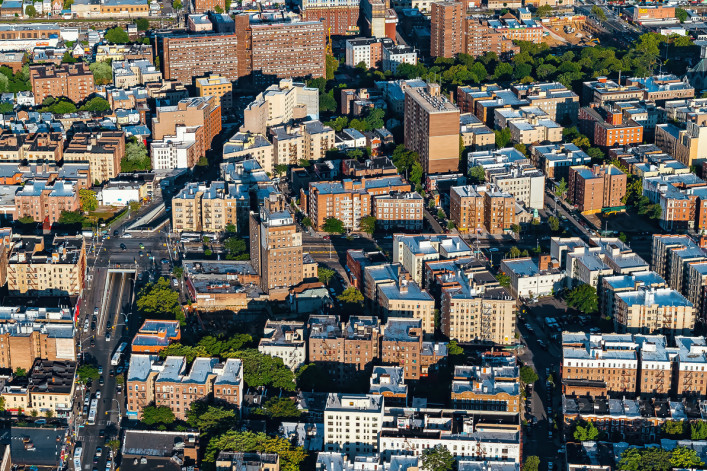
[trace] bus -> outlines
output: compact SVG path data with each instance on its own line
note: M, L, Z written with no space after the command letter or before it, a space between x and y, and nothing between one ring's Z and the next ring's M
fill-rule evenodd
M82 466L81 461L82 455L82 451L83 451L81 446L77 446L74 451L73 460L74 467L75 471L80 471Z
M111 365L115 366L119 365L123 354L127 346L127 342L122 342L117 348L111 360Z
M87 423L90 425L94 425L96 420L97 410L98 400L94 398L91 401Z

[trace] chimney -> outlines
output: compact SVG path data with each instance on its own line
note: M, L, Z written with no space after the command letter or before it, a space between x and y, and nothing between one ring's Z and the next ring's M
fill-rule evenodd
M550 255L545 254L547 255L540 255L538 263L539 270L546 270L549 268L551 259Z

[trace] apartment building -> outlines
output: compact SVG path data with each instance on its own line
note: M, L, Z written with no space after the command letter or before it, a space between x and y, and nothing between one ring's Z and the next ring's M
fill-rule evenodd
M201 13L213 11L217 11L217 7L222 11L226 11L226 6L224 0L195 0L194 5L194 11L197 13Z
M447 259L453 259L472 256L472 249L461 237L453 235L429 234L416 234L412 235L402 234L394 234L393 239L393 252L392 263L399 263L418 286L424 286L425 275L424 270L426 262Z
M498 23L496 20L482 17L472 16L467 16L464 20L463 26L462 43L462 50L460 51L475 57L483 56L487 51L494 52L499 56L520 52L518 46L500 30L495 27Z
M206 184L194 182L190 183L173 198L172 205L172 227L175 232L223 232L228 224L232 224L239 228L244 227L247 223L250 206L250 199L247 189L243 185L231 184L217 181L208 186Z
M431 4L431 27L430 56L435 57L454 58L458 54L463 51L462 47L463 43L463 26L465 13L465 9L462 2L443 1L445 2L435 2Z
M695 313L694 306L680 293L670 288L657 288L639 287L639 290L615 293L614 321L617 332L624 333L636 333L653 334L660 333L671 336L691 334L695 322Z
M672 123L662 124L657 125L655 131L655 144L680 162L689 167L693 165L701 165L704 161L705 149L707 149L707 126L703 124L699 124L695 121L690 120L685 122L680 127Z
M178 420L185 420L190 407L194 401L211 399L224 402L240 408L243 397L243 377L242 360L231 358L222 363L215 358L197 357L188 369L185 357L169 356L162 360L154 355L131 355L127 376L127 398L126 415L132 419L141 420L144 407L151 404L170 408Z
M120 163L125 154L125 134L121 131L103 131L98 133L85 132L75 133L64 151L63 156L65 162L88 163L93 182L103 182L117 177L120 172Z
M421 320L423 333L432 336L435 331L435 321L434 316L435 300L428 292L421 289L415 282L408 279L407 274L399 274L392 280L376 284L378 308L383 319L394 318L412 318Z
M349 378L358 373L370 370L373 364L380 359L380 342L381 330L379 318L366 316L351 316L347 325L340 322L339 316L333 315L310 315L307 326L308 336L308 362L316 364L325 369L327 373L338 380Z
M313 161L321 160L325 158L328 151L335 147L335 132L330 126L324 125L318 120L304 122L300 127L300 132L302 133L304 158ZM299 161L294 163L299 165Z
M651 257L651 268L668 282L669 286L681 292L690 285L690 281L686 278L689 273L688 266L690 264L701 262L707 260L707 255L690 236L686 235L668 234L654 234L652 238Z
M79 103L83 101L95 92L94 80L93 75L86 64L82 62L71 64L63 64L58 67L50 64L46 65L35 65L30 67L30 80L35 103L41 103L48 97L66 97L75 103Z
M695 97L695 90L686 79L681 79L673 74L661 74L647 77L632 77L626 79L626 86L636 86L644 91L644 100L653 102L659 105L663 105L668 100L687 99Z
M281 78L312 78L325 77L325 50L326 34L323 23L319 21L284 21L276 22L250 23L250 46L252 69L256 83L270 83L272 77Z
M584 166L574 166L569 168L569 183L568 196L570 201L577 207L580 212L590 214L599 212L608 208L614 210L620 210L624 208L622 200L626 192L627 175L612 165L595 165L591 168Z
M657 288L665 288L668 286L665 280L659 275L653 271L644 271L640 272L636 272L626 275L605 276L601 280L597 290L600 311L613 318L615 317L615 295L624 292L635 291L642 287L654 289Z
M442 95L438 84L428 83L425 88L409 88L405 93L404 129L405 147L418 153L424 173L444 173L458 170L459 162L459 143L460 113L459 109Z
M7 278L9 292L13 295L26 296L77 296L81 294L84 286L86 270L86 257L84 240L82 236L56 236L51 240L45 241L44 237L34 236L22 236L12 241L8 257Z
M290 79L281 79L278 84L271 85L263 92L257 95L255 99L245 109L243 113L244 121L241 131L256 134L266 135L269 127L288 124L295 120L301 120L307 118L314 120L319 120L319 92L317 88L306 87L304 83L295 82Z
M644 130L642 126L632 118L630 114L624 114L622 109L618 107L612 107L604 106L602 107L584 107L580 108L578 119L580 130L590 137L592 144L606 150L612 147L625 145L640 144L643 142L643 134Z
M246 49L247 38L244 34L229 34L170 35L158 36L158 42L160 46L162 70L165 80L174 80L180 84L187 85L191 84L194 76L202 76L212 73L221 75L231 81L235 81L249 73L249 60ZM238 27L244 26L239 22Z
M177 126L185 126L189 127L200 126L204 129L197 135L201 138L197 141L198 156L205 156L207 150L211 148L214 137L220 133L222 128L221 113L221 108L216 97L211 96L207 97L194 97L181 100L174 106L157 106L156 111L156 116L152 118L152 139L157 140L164 139L169 136L177 136Z
M424 336L422 319L400 318L390 317L382 328L382 332L380 348L380 360L382 364L400 366L404 371L404 379L409 380L416 380L428 376L430 370L435 370L441 362L446 361L447 353L447 344L428 341L423 341Z
M267 172L274 173L274 156L273 145L265 136L257 134L252 134L248 132L238 132L223 144L223 159L226 163L227 161L238 162L246 159L255 159L263 170Z
M62 133L54 132L37 132L25 134L14 134L7 132L3 132L0 136L0 161L5 162L16 162L20 163L26 161L30 163L47 163L51 164L58 163L62 160L64 140Z
M495 133L487 126L483 123L474 115L470 113L464 113L460 115L460 132L465 151L469 150L473 151L492 150L495 146Z
M405 45L384 45L382 52L382 69L384 72L389 71L394 75L396 74L399 66L403 64L416 65L418 58L418 53L413 47Z
M133 338L131 345L131 354L156 354L174 342L178 342L181 338L181 328L178 320L172 320L146 319Z
M232 82L225 77L218 74L210 74L205 77L197 78L195 80L195 84L198 96L201 97L213 96L217 97L219 104L224 112L230 112L233 107L233 103Z
M590 164L591 158L582 150L574 144L569 143L541 146L533 146L531 158L534 165L539 168L549 178L559 182L563 179L569 181L569 168L573 166L586 166Z
M141 60L112 61L113 82L114 86L123 89L127 89L152 82L161 82L163 78L161 71L153 65L152 60L140 59Z
M150 152L153 171L155 170L191 169L197 164L200 158L198 142L202 140L202 136L204 129L200 126L189 126L191 127L177 125L175 136L166 136L160 140L153 140L150 144Z
M15 217L19 219L30 216L34 221L52 225L58 222L63 212L71 212L80 210L79 194L74 182L58 180L50 184L46 181L29 181L15 193Z
M49 416L63 418L69 418L72 412L75 390L77 365L75 361L55 361L43 359L37 359L32 362L27 374L27 383L23 385L10 383L4 386L0 395L5 401L6 410L16 413L28 413L39 416Z
M451 398L454 409L470 411L489 411L513 413L519 413L521 409L520 385L519 378L519 368L515 366L483 366L455 366L452 384Z
M376 226L386 231L394 229L413 231L421 231L423 227L424 209L424 200L422 196L416 192L408 192L404 193L396 192L392 192L389 194L377 195L372 198L372 210L371 214L376 218Z
M470 185L466 186L452 187L450 194L450 219L455 223L455 227L461 232L479 233L484 229L491 234L501 234L510 229L512 225L517 224L516 199L509 193L503 191L493 185Z
M358 24L360 12L360 3L355 0L304 0L301 6L301 15L303 20L308 21L322 21L327 32L330 31L332 35L346 35L355 34L359 32Z
M694 306L696 319L704 320L707 316L707 259L688 263L687 268L687 273L686 277L688 281L686 285L683 285L683 292L687 298Z
M547 113L549 119L561 124L575 121L579 111L579 96L559 82L539 82L541 83L523 84L514 84L510 87L516 94L520 98L528 100L531 107L536 107Z
M71 310L67 308L43 308L7 306L0 308L0 367L14 371L20 368L30 371L36 359L43 359L51 361L76 361L76 343L74 339L75 332Z
M305 324L302 322L297 322L277 321L267 320L264 329L264 333L258 344L258 351L263 354L282 359L285 365L293 371L295 371L305 363L307 350L306 346L305 329Z
M370 379L370 385L369 394L375 394L383 396L388 405L405 405L408 397L408 385L406 385L403 375L403 370L399 367L377 366L373 368Z
M358 180L345 179L341 182L310 182L308 194L301 190L301 200L306 202L307 213L315 230L321 230L326 220L333 217L342 221L347 230L359 230L360 219L371 214L371 200L375 195L389 194L393 192L411 192L411 186L398 176L391 177L365 178Z
M154 54L152 45L148 44L127 44L123 45L117 44L98 44L95 46L96 50L94 57L97 62L112 61L137 60L147 60L152 61Z
M354 456L375 452L378 448L378 434L382 426L384 414L384 399L383 395L329 393L324 410L324 451L339 452Z
M515 341L516 302L507 289L501 286L488 271L476 271L468 273L458 267L455 272L437 275L436 283L441 289L440 311L441 321L441 331L450 338L464 343L492 343L498 345L510 344Z
M643 90L634 85L622 86L604 76L599 76L596 80L583 83L582 94L582 104L585 105L592 103L602 106L607 103L631 100L638 100L642 99L644 95Z
M691 172L681 174L667 174L644 178L644 195L648 197L651 203L659 204L661 209L659 224L665 231L685 231L691 229L701 230L707 227L707 187L704 181Z
M297 285L304 279L303 272L303 261L302 234L297 229L293 214L283 204L275 209L264 204L259 213L250 212L250 243L251 263L261 278L261 289L266 292L273 290L286 290L291 286Z
M383 53L383 46L393 46L393 41L387 38L367 38L364 37L345 40L345 65L353 69L361 63L365 64L366 69L382 67Z
M563 287L566 275L564 271L559 268L559 264L556 260L552 260L549 255L541 255L537 261L527 257L503 260L501 264L501 271L510 277L511 281L510 286L512 294L517 297L528 298L535 298L552 295L557 292Z
M545 175L534 167L526 157L515 148L510 147L488 151L472 152L467 155L468 169L479 166L484 169L486 181L494 184L501 191L508 193L521 202L528 208L537 209L542 209L544 205Z

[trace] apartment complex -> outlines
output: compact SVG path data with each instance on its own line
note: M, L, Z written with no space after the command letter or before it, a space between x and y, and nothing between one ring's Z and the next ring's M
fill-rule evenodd
M408 149L415 151L420 157L420 162L425 173L444 173L458 170L459 162L459 143L460 113L459 109L442 95L438 84L428 83L425 88L411 88L406 90L405 97L404 127L405 145Z
M383 53L383 47L394 45L393 41L387 38L367 38L364 37L346 40L345 51L345 65L352 68L356 67L361 63L365 64L366 69L382 67Z
M460 231L476 234L485 229L489 234L501 234L510 229L512 225L517 224L516 199L509 193L505 192L491 184L487 185L473 185L453 187L450 192L450 218Z
M301 11L302 19L306 21L322 21L325 30L333 35L346 35L358 33L359 29L358 24L360 12L360 3L356 0L306 0L302 2Z
M81 294L83 289L86 270L86 257L84 240L82 236L54 236L53 240L45 241L44 237L32 236L23 236L12 242L8 258L7 279L9 292L14 295L27 296L76 296Z
M75 133L63 153L65 162L88 163L92 182L104 182L117 177L120 172L120 163L125 153L125 134L121 131L104 131L97 133L83 132Z
M201 97L213 96L217 97L219 104L224 111L229 111L232 109L233 105L232 82L225 77L217 74L210 74L205 77L197 78L195 80L195 84L198 96Z
M539 168L549 178L559 182L563 179L569 181L569 169L573 166L585 166L590 164L591 158L575 144L569 143L540 146L533 146L531 158L534 165Z
M2 389L0 396L4 399L6 410L17 413L29 413L33 415L66 418L70 417L72 412L76 381L76 371L77 365L75 361L55 361L43 359L38 359L33 362L27 373L27 382L21 384L13 382L7 383Z
M583 213L596 213L606 209L615 210L623 210L622 199L626 193L627 175L610 164L605 165L595 165L591 168L584 166L572 166L569 170L568 198Z
M564 285L566 275L564 271L559 268L559 264L556 260L552 260L549 255L541 255L536 261L528 257L503 260L501 264L501 271L510 277L510 285L511 291L514 296L525 298L535 298L552 295L560 290Z
M378 448L378 434L383 423L384 411L384 397L380 395L329 393L324 410L324 450L349 454L354 456L375 452Z
M270 127L290 123L295 120L299 120L307 118L314 120L319 119L319 92L317 88L306 87L304 83L293 82L289 79L284 79L272 85L258 95L245 109L243 113L244 124L241 128L241 132L247 132L255 134L265 135Z
M136 354L140 353L145 354L156 354L174 342L178 342L181 338L181 328L178 320L171 320L146 319L133 338L131 346L131 353Z
M228 224L232 224L239 228L247 224L250 201L247 189L241 185L216 181L208 185L194 182L187 184L172 200L172 229L177 232L223 232Z
M73 182L58 180L50 184L46 180L29 181L15 193L15 217L19 219L29 217L36 221L52 225L58 222L63 212L79 211L80 205L78 191Z
M561 124L568 122L574 122L578 114L580 106L579 101L579 96L559 82L539 82L541 83L523 84L514 84L511 88L519 98L525 99L529 101L530 106L539 108L545 112L551 120Z
M473 252L471 248L461 237L454 235L432 234L394 234L393 239L393 253L392 262L399 264L410 274L411 279L420 286L424 286L425 274L425 262L434 261L445 259L449 260L458 258L471 256ZM372 299L373 295L368 297Z
M303 270L302 234L298 232L292 213L283 205L279 207L271 207L264 205L258 214L250 212L250 241L251 263L260 277L261 289L266 292L273 290L286 290L291 286L297 285L304 279Z
M453 58L462 51L463 37L463 25L465 21L465 15L466 11L462 2L443 1L431 3L431 28L430 55L434 57Z
M194 76L203 76L211 73L218 74L233 82L249 73L249 67L246 46L246 39L243 35L235 34L201 34L199 35L173 35L158 37L161 42L161 59L162 69L165 80L173 80L185 85L191 84ZM236 28L240 28L244 25L239 21Z
M643 141L643 127L628 115L624 114L620 107L612 107L604 106L602 107L582 107L579 112L579 126L582 131L591 138L593 144L606 150L611 147L635 144L641 144Z
M144 407L152 404L170 408L178 420L185 420L189 409L194 401L211 399L224 402L240 408L243 397L243 372L241 360L231 358L222 363L215 358L197 357L188 369L185 357L169 356L162 360L155 355L133 354L130 359L126 381L127 391L127 416L132 419L141 420Z
M83 101L95 92L94 79L92 73L84 62L78 62L73 64L63 64L57 68L53 64L43 65L35 65L30 68L30 80L35 103L42 103L46 97L66 97L75 103L79 103Z
M157 106L156 111L156 116L152 118L152 138L158 140L177 135L177 128L181 126L190 127L199 126L203 129L197 133L197 151L199 156L205 156L207 150L211 148L211 144L215 136L220 133L222 124L221 116L221 109L218 98L213 96L206 97L194 97L180 100L175 106Z
M5 162L15 162L20 163L24 161L31 163L57 163L61 161L63 157L63 150L64 140L62 133L50 132L37 132L25 134L15 134L7 132L3 132L0 136L0 161Z
M694 307L683 295L671 288L657 288L641 287L634 291L615 293L614 320L617 332L626 333L662 334L671 336L680 335L686 335L692 333L696 319Z
M377 195L372 198L372 209L371 213L376 219L376 225L384 230L399 229L413 231L422 231L424 214L424 199L418 192L408 192L404 193L396 192L392 192L389 194Z
M493 411L513 413L520 413L520 393L519 370L518 366L503 365L495 366L484 365L476 366L455 366L452 386L451 399L455 409L474 411Z

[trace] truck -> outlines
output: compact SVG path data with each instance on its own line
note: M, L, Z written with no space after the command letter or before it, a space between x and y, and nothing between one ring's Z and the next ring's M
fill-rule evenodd
M98 401L97 399L92 399L91 401L87 423L89 425L94 425L96 420Z
M127 346L127 342L122 342L117 348L111 359L111 365L113 366L117 366L121 363L122 356Z
M82 467L81 461L82 457L82 454L83 450L81 446L77 446L74 450L73 460L74 468L76 471L80 471Z

